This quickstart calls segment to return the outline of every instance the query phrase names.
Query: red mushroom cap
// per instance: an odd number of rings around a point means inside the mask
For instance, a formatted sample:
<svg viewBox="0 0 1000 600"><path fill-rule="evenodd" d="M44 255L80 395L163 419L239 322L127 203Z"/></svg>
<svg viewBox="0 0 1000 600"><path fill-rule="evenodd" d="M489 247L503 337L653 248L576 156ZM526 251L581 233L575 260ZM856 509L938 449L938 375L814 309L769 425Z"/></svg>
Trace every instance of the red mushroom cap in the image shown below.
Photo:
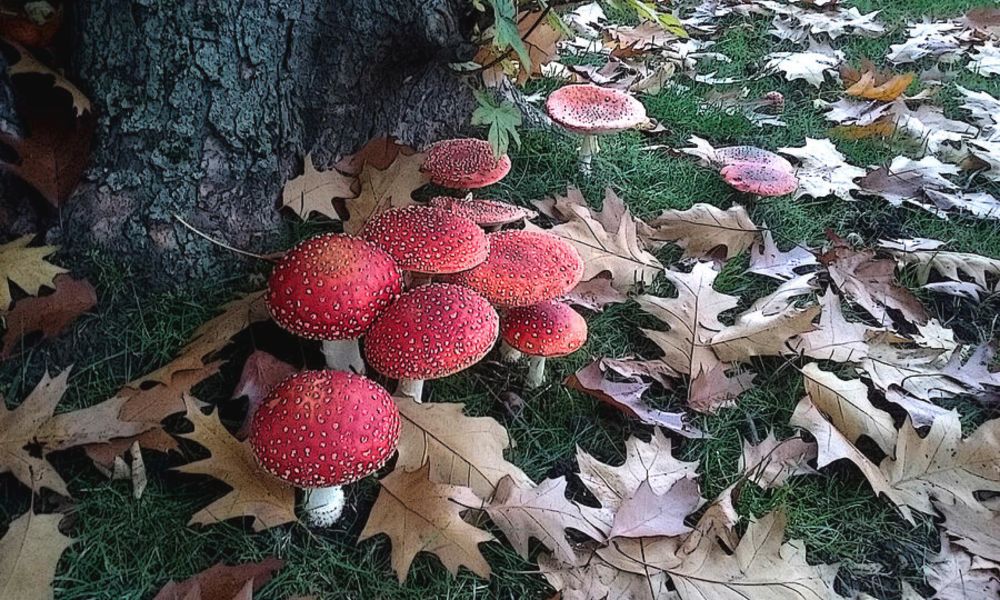
<svg viewBox="0 0 1000 600"><path fill-rule="evenodd" d="M472 220L478 225L486 227L499 226L531 218L537 214L533 211L510 204L498 201L482 199L462 199L443 196L430 198L429 204L434 207L445 209Z"/></svg>
<svg viewBox="0 0 1000 600"><path fill-rule="evenodd" d="M795 169L787 159L767 150L752 146L733 146L715 149L715 158L721 167L732 165L738 163L753 163L784 170L790 173L794 173Z"/></svg>
<svg viewBox="0 0 1000 600"><path fill-rule="evenodd" d="M365 341L365 354L370 366L380 373L392 378L429 379L444 377L462 370L476 363L488 353L497 338L499 330L499 317L487 300L467 288L448 284L432 283L408 291L382 315L369 332Z"/></svg>
<svg viewBox="0 0 1000 600"><path fill-rule="evenodd" d="M367 330L379 314L398 297L402 289L402 274L393 259L381 249L362 239L340 234L325 234L305 240L287 252L274 269L269 280L267 302L272 317L278 325L295 334L310 339L333 340L357 339Z"/></svg>
<svg viewBox="0 0 1000 600"><path fill-rule="evenodd" d="M249 440L254 453L262 467L275 476L301 488L315 488L349 484L375 472L384 465L397 449L401 424L398 409L387 391L372 381L362 376L341 371L323 370L296 373L274 387L253 416Z"/></svg>
<svg viewBox="0 0 1000 600"><path fill-rule="evenodd" d="M506 308L532 305L564 295L575 287L581 280L584 269L582 260L575 248L556 236L542 232L512 230L487 234L490 244L490 254L486 261L470 270L450 276L450 282L469 287L481 294L495 305Z"/></svg>
<svg viewBox="0 0 1000 600"><path fill-rule="evenodd" d="M588 329L585 319L568 305L555 301L547 301L539 304L511 309L506 313L501 328L501 335L507 344L529 356L550 357L564 356L577 350L586 342Z"/></svg>
<svg viewBox="0 0 1000 600"><path fill-rule="evenodd" d="M758 163L750 163L745 162L731 164L721 169L721 176L728 184L737 190L762 196L782 196L794 192L798 187L798 181L793 173L780 168Z"/></svg>
<svg viewBox="0 0 1000 600"><path fill-rule="evenodd" d="M442 208L419 206L410 206L384 211L369 221L361 232L363 238L385 250L403 270L432 274L447 274L466 270L483 262L488 255L488 244L485 234L474 221Z"/></svg>
<svg viewBox="0 0 1000 600"><path fill-rule="evenodd" d="M546 111L553 120L565 128L578 133L587 134L615 133L638 126L648 121L645 108L637 99L625 92L589 84L574 84L565 86L553 92L546 101Z"/></svg>
<svg viewBox="0 0 1000 600"><path fill-rule="evenodd" d="M488 186L502 179L509 171L511 167L510 159L506 154L498 158L494 155L492 147L487 141L471 138L443 140L435 143L428 148L421 170L429 175L432 182L440 186L458 189L470 189Z"/></svg>

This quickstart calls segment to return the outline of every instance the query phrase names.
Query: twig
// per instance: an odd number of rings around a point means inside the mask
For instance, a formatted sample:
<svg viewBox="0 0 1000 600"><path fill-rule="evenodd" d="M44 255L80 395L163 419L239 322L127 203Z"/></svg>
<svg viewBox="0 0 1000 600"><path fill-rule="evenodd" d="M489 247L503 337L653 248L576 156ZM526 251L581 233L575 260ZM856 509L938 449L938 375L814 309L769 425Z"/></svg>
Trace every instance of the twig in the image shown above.
<svg viewBox="0 0 1000 600"><path fill-rule="evenodd" d="M259 254L236 248L224 242L215 239L200 231L188 223L177 214L171 215L179 222L194 233L210 242L223 248L238 254L270 262L275 262L274 258L264 255Z"/></svg>

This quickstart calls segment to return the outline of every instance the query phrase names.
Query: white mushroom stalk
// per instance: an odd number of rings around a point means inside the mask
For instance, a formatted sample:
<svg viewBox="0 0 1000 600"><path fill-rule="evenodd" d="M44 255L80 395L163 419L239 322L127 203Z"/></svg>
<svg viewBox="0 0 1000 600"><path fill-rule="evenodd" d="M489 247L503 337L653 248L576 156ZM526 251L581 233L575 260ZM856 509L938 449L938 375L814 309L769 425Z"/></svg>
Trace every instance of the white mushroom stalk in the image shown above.
<svg viewBox="0 0 1000 600"><path fill-rule="evenodd" d="M544 381L544 377L546 358L539 356L530 356L528 363L528 372L526 378L526 388L531 389L535 389L541 386Z"/></svg>
<svg viewBox="0 0 1000 600"><path fill-rule="evenodd" d="M332 486L324 488L304 489L304 501L300 509L303 519L308 526L317 527L330 527L340 519L345 505L345 495L341 486Z"/></svg>
<svg viewBox="0 0 1000 600"><path fill-rule="evenodd" d="M396 390L396 395L401 395L409 397L416 401L417 403L421 403L424 384L424 379L412 379L404 378L399 380Z"/></svg>
<svg viewBox="0 0 1000 600"><path fill-rule="evenodd" d="M360 351L358 339L351 339L347 340L327 340L322 342L322 352L325 358L326 366L331 369L359 374L365 374L365 364Z"/></svg>
<svg viewBox="0 0 1000 600"><path fill-rule="evenodd" d="M499 353L502 362L509 363L514 363L520 361L524 356L522 352L513 347L505 341L502 341Z"/></svg>
<svg viewBox="0 0 1000 600"><path fill-rule="evenodd" d="M599 153L600 149L597 135L591 134L585 134L582 139L579 154L578 168L581 174L588 175L592 173L592 157Z"/></svg>

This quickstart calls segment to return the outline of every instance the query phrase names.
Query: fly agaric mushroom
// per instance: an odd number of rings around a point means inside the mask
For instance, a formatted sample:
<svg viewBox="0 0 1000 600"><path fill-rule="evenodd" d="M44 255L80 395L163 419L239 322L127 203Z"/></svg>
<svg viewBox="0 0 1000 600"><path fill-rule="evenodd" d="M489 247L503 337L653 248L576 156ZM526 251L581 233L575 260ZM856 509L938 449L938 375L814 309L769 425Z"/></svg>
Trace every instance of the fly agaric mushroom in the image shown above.
<svg viewBox="0 0 1000 600"><path fill-rule="evenodd" d="M732 146L715 149L713 161L717 168L722 168L739 163L750 163L757 164L794 173L795 168L786 158L764 149L752 146Z"/></svg>
<svg viewBox="0 0 1000 600"><path fill-rule="evenodd" d="M400 380L396 394L405 394L420 402L424 380L444 377L460 371L476 363L488 353L497 338L499 330L499 317L488 301L470 289L450 284L432 283L406 292L390 308L385 311L369 332L365 346L365 354L372 368L386 376Z"/></svg>
<svg viewBox="0 0 1000 600"><path fill-rule="evenodd" d="M723 167L720 174L727 183L736 190L762 196L782 196L794 192L798 186L798 181L793 173L782 168L761 163L747 162L736 162Z"/></svg>
<svg viewBox="0 0 1000 600"><path fill-rule="evenodd" d="M470 219L488 231L495 228L532 218L538 214L533 211L500 201L467 198L463 199L443 196L439 196L429 199L430 206L441 208Z"/></svg>
<svg viewBox="0 0 1000 600"><path fill-rule="evenodd" d="M302 512L307 524L327 528L339 519L344 505L343 487L379 470L396 451L401 426L398 409L387 391L366 377L340 371L325 370L297 372L273 388L252 419L249 443L260 465L270 474L306 491Z"/></svg>
<svg viewBox="0 0 1000 600"><path fill-rule="evenodd" d="M488 244L485 234L474 221L442 208L419 206L409 206L384 211L369 221L361 232L362 237L382 249L392 257L403 270L417 275L410 283L414 286L425 282L435 275L455 273L469 269L483 262L488 255Z"/></svg>
<svg viewBox="0 0 1000 600"><path fill-rule="evenodd" d="M389 255L374 245L362 239L340 234L325 234L305 240L287 252L275 267L269 280L267 302L270 313L277 324L290 332L305 338L323 340L322 348L328 368L363 373L364 365L358 346L358 340L371 325L379 314L397 298L402 290L402 273Z"/></svg>
<svg viewBox="0 0 1000 600"><path fill-rule="evenodd" d="M546 357L564 356L576 351L587 341L587 324L584 318L566 304L555 301L547 301L532 306L515 308L505 314L501 328L501 334L504 342L514 349L530 357L526 385L530 390L539 387L543 380Z"/></svg>
<svg viewBox="0 0 1000 600"><path fill-rule="evenodd" d="M589 84L574 84L565 86L553 92L546 101L546 110L551 119L568 130L583 135L579 156L579 166L581 173L590 174L592 156L600 152L596 135L617 133L647 123L648 119L644 106L637 99L625 92Z"/></svg>
<svg viewBox="0 0 1000 600"><path fill-rule="evenodd" d="M582 260L575 248L563 240L549 233L519 230L510 230L487 234L490 245L490 252L487 260L470 270L449 276L447 281L471 288L498 307L507 308L527 306L565 295L581 281L584 268Z"/></svg>
<svg viewBox="0 0 1000 600"><path fill-rule="evenodd" d="M511 161L507 155L496 157L491 146L487 141L471 138L443 140L435 143L428 148L421 170L428 175L434 184L450 188L464 190L488 186L502 179L511 169Z"/></svg>

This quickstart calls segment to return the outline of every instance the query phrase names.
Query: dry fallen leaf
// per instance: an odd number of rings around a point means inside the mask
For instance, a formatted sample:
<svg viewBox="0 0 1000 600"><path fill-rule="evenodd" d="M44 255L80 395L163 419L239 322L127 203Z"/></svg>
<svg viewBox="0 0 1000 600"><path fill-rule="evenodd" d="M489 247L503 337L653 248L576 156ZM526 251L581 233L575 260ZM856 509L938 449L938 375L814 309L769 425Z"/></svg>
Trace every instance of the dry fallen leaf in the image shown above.
<svg viewBox="0 0 1000 600"><path fill-rule="evenodd" d="M64 496L70 495L64 481L44 456L45 449L39 453L29 451L29 445L36 443L40 431L48 425L56 407L66 390L69 369L54 378L45 375L33 390L16 409L10 410L0 405L0 473L10 472L19 481L33 490L39 490L44 487Z"/></svg>
<svg viewBox="0 0 1000 600"><path fill-rule="evenodd" d="M991 561L1000 563L1000 511L971 507L966 505L935 501L934 506L945 518L943 528L953 543L962 547L971 554Z"/></svg>
<svg viewBox="0 0 1000 600"><path fill-rule="evenodd" d="M13 520L4 536L0 540L0 598L12 600L51 600L54 596L53 581L61 554L75 541L59 532L59 524L65 515L59 514L37 514L28 512Z"/></svg>
<svg viewBox="0 0 1000 600"><path fill-rule="evenodd" d="M305 156L303 174L287 181L282 192L282 206L292 209L301 219L306 219L314 212L336 221L341 219L332 200L354 198L356 194L353 189L356 180L332 168L324 171L317 170L314 165L312 155Z"/></svg>
<svg viewBox="0 0 1000 600"><path fill-rule="evenodd" d="M233 391L232 398L239 398L245 396L248 400L245 421L236 437L244 438L248 432L249 424L254 413L272 387L299 370L296 367L278 359L271 354L261 350L255 350L245 361L240 377Z"/></svg>
<svg viewBox="0 0 1000 600"><path fill-rule="evenodd" d="M868 356L869 340L879 331L861 323L848 321L842 311L840 298L832 289L828 289L820 298L821 311L818 327L813 331L802 333L790 343L794 352L801 353L814 359L838 362L858 362Z"/></svg>
<svg viewBox="0 0 1000 600"><path fill-rule="evenodd" d="M885 453L891 453L897 442L897 432L891 414L876 408L868 399L868 389L860 379L841 380L835 373L824 371L815 363L808 363L802 370L806 393L818 409L826 415L836 415L836 427L848 440L856 441L863 435L871 438Z"/></svg>
<svg viewBox="0 0 1000 600"><path fill-rule="evenodd" d="M26 235L0 246L0 315L10 308L12 301L8 280L30 295L37 295L42 287L54 287L55 276L68 271L44 260L58 249L54 246L28 247L33 235Z"/></svg>
<svg viewBox="0 0 1000 600"><path fill-rule="evenodd" d="M486 508L491 520L500 529L517 552L524 558L529 558L529 538L535 538L552 551L553 555L563 562L571 562L576 554L566 537L566 529L571 528L596 540L603 540L605 536L585 519L579 505L566 498L566 477L544 480L536 486L527 487L506 476L499 483L494 496Z"/></svg>
<svg viewBox="0 0 1000 600"><path fill-rule="evenodd" d="M767 437L756 446L744 439L739 465L740 472L748 474L748 480L765 489L769 489L782 486L791 476L808 475L817 473L807 463L817 457L817 450L815 442L807 442L798 436L778 441L771 430Z"/></svg>
<svg viewBox="0 0 1000 600"><path fill-rule="evenodd" d="M627 302L628 296L613 287L613 281L609 273L605 272L582 282L562 298L564 302L596 312L601 312L609 304L615 304Z"/></svg>
<svg viewBox="0 0 1000 600"><path fill-rule="evenodd" d="M97 302L96 292L92 285L84 279L76 279L64 274L55 277L53 281L54 293L45 296L28 298L19 301L4 318L6 329L3 336L3 345L0 351L0 359L8 359L23 339L32 333L40 332L44 340L58 335L80 316L95 306Z"/></svg>
<svg viewBox="0 0 1000 600"><path fill-rule="evenodd" d="M509 475L518 485L531 485L531 481L525 473L504 458L503 453L510 445L509 435L502 425L490 417L470 417L463 414L464 405L456 403L419 403L408 397L395 397L402 421L396 470L416 470L429 463L431 481L435 482L469 487L482 498L489 498L500 480Z"/></svg>
<svg viewBox="0 0 1000 600"><path fill-rule="evenodd" d="M231 488L224 496L214 501L194 514L189 524L212 524L235 518L253 518L253 531L260 531L296 520L294 509L295 503L295 491L293 487L264 472L258 465L249 443L240 441L228 432L216 415L205 415L192 397L186 395L187 418L194 426L194 430L181 436L199 444L211 453L210 457L179 466L176 470L183 473L207 475L219 480Z"/></svg>
<svg viewBox="0 0 1000 600"><path fill-rule="evenodd" d="M816 257L810 250L801 245L797 245L786 252L782 252L777 246L769 229L763 223L762 227L760 244L754 242L751 246L751 254L750 265L747 272L785 281L800 276L795 270L803 267L811 267L818 264Z"/></svg>
<svg viewBox="0 0 1000 600"><path fill-rule="evenodd" d="M816 330L813 320L820 314L820 307L816 305L802 308L789 304L777 313L771 313L758 309L752 309L739 315L733 325L724 328L711 338L710 346L719 359L728 362L746 361L755 356L781 356L792 352L790 340L801 334L806 334Z"/></svg>
<svg viewBox="0 0 1000 600"><path fill-rule="evenodd" d="M795 199L805 196L819 198L834 195L848 201L854 201L850 191L859 189L854 179L867 175L865 169L848 164L843 154L839 152L834 144L829 139L815 139L806 137L803 147L797 148L787 147L779 149L778 152L799 158L800 164L795 173L800 185L795 193Z"/></svg>
<svg viewBox="0 0 1000 600"><path fill-rule="evenodd" d="M1000 596L1000 564L976 558L949 542L943 535L939 554L931 559L924 569L927 582L935 591L934 600L991 600Z"/></svg>
<svg viewBox="0 0 1000 600"><path fill-rule="evenodd" d="M887 102L894 100L905 92L915 77L915 73L908 73L889 76L878 73L872 69L861 74L860 78L845 90L848 95Z"/></svg>
<svg viewBox="0 0 1000 600"><path fill-rule="evenodd" d="M76 118L91 110L91 104L89 100L75 85L70 82L61 74L45 65L35 58L33 54L23 47L9 40L3 40L2 44L7 44L13 48L17 56L17 60L8 62L8 74L12 77L20 75L33 75L42 77L51 78L51 85L69 94Z"/></svg>
<svg viewBox="0 0 1000 600"><path fill-rule="evenodd" d="M275 572L283 566L284 561L271 557L255 563L246 563L232 566L219 563L182 582L169 581L152 600L250 600L252 594L269 581Z"/></svg>
<svg viewBox="0 0 1000 600"><path fill-rule="evenodd" d="M492 535L463 521L461 514L464 510L481 508L482 502L468 487L435 483L429 479L430 466L426 464L416 471L408 472L399 467L380 481L381 489L364 528L358 539L362 541L381 533L387 535L392 543L391 564L400 582L405 582L414 557L421 551L434 553L452 575L457 575L459 567L464 566L480 577L489 579L491 570L477 545L496 539Z"/></svg>
<svg viewBox="0 0 1000 600"><path fill-rule="evenodd" d="M650 572L642 575L618 569L595 554L579 556L571 563L560 561L544 553L538 560L539 570L551 587L559 591L558 599L563 600L606 600L611 599L634 600L679 600L676 592L667 589L667 575L662 572Z"/></svg>
<svg viewBox="0 0 1000 600"><path fill-rule="evenodd" d="M667 210L648 223L653 230L648 238L654 241L671 241L684 249L684 257L704 258L716 256L713 251L721 247L726 250L718 255L727 260L734 257L753 245L760 231L742 206L736 205L724 211L709 204L699 203L686 210Z"/></svg>
<svg viewBox="0 0 1000 600"><path fill-rule="evenodd" d="M344 223L344 232L353 235L358 234L370 218L386 210L410 205L415 203L412 197L413 192L429 182L429 178L420 170L424 157L422 153L407 155L400 152L390 166L383 170L376 168L370 164L366 164L359 174L360 190L359 194L345 203L349 217Z"/></svg>
<svg viewBox="0 0 1000 600"><path fill-rule="evenodd" d="M693 479L684 478L676 481L665 493L655 494L648 481L643 481L632 496L624 500L615 512L613 524L608 534L609 538L621 537L630 538L684 535L692 530L684 522L685 518L698 509L704 501L700 494L699 484Z"/></svg>

